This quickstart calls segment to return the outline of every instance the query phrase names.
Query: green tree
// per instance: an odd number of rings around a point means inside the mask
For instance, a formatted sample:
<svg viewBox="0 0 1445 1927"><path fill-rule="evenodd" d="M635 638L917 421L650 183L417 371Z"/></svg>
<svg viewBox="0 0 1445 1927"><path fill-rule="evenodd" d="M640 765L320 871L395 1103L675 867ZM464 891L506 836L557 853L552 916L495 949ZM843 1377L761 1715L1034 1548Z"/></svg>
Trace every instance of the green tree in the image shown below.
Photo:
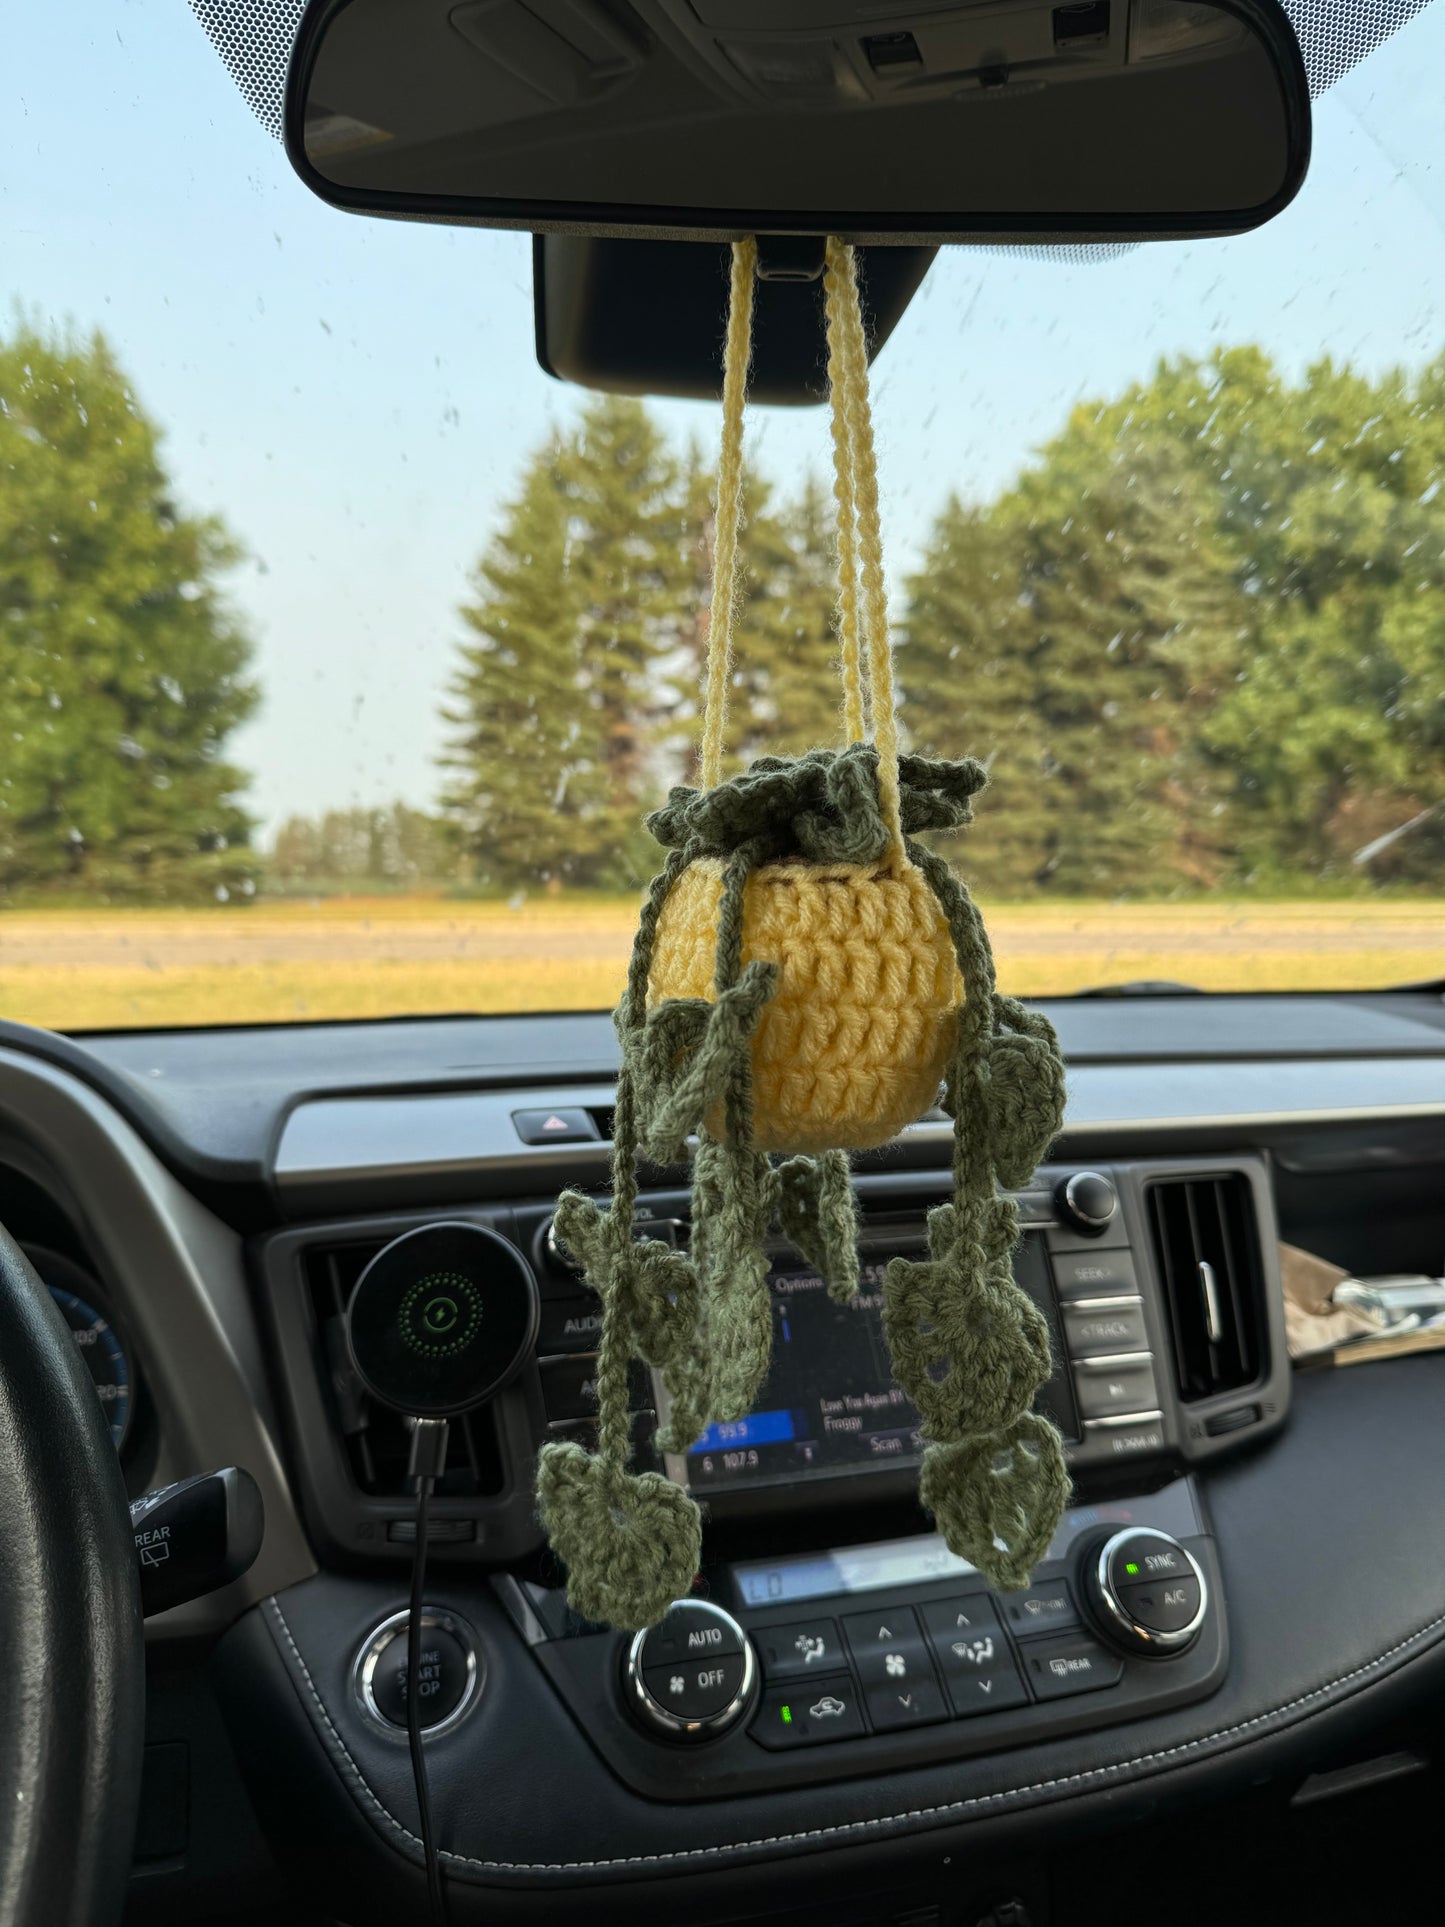
<svg viewBox="0 0 1445 1927"><path fill-rule="evenodd" d="M0 891L71 891L117 898L195 899L249 893L255 886L249 819L239 799L247 778L222 755L229 736L256 706L249 640L223 599L218 580L240 555L219 520L182 514L159 458L159 431L143 412L102 335L81 341L22 325L0 348L0 737L6 749L0 781Z"/></svg>
<svg viewBox="0 0 1445 1927"><path fill-rule="evenodd" d="M398 801L388 806L327 811L319 817L292 815L277 830L271 854L270 872L283 884L375 883L403 885L438 881L455 869L455 848L447 826L431 815Z"/></svg>
<svg viewBox="0 0 1445 1927"><path fill-rule="evenodd" d="M728 768L740 768L760 754L792 755L836 741L839 727L835 613L836 590L831 501L814 477L807 477L796 499L775 503L773 488L764 478L750 474L745 479L745 516L739 547L739 587L734 616L733 663L726 745ZM691 573L681 631L683 659L676 678L672 741L680 768L689 779L695 774L696 733L708 638L715 532L715 477L694 447L683 466L684 554Z"/></svg>
<svg viewBox="0 0 1445 1927"><path fill-rule="evenodd" d="M555 440L532 460L501 527L473 574L473 597L460 611L473 639L464 645L444 716L453 734L444 761L451 774L443 793L442 808L456 826L478 876L505 885L595 881L611 854L613 796L605 755L607 721L584 672L584 586L571 556L573 507L564 470L574 452Z"/></svg>
<svg viewBox="0 0 1445 1927"><path fill-rule="evenodd" d="M765 682L757 703L764 722L748 754L797 755L817 746L833 746L840 740L841 720L836 614L837 592L832 496L813 475L808 475L796 497L783 502L774 515L763 521L743 549L752 587L742 649L763 666Z"/></svg>
<svg viewBox="0 0 1445 1927"><path fill-rule="evenodd" d="M665 727L672 694L665 668L691 613L679 466L657 426L640 401L606 395L588 405L575 432L559 447L556 469L568 513L566 564L570 592L576 596L578 665L590 712L588 734L600 729L601 800L581 870L593 880L638 880L651 869L650 841L640 827L640 816L672 774L657 763L656 744Z"/></svg>
<svg viewBox="0 0 1445 1927"><path fill-rule="evenodd" d="M910 583L899 674L917 744L935 755L975 754L988 763L992 779L960 861L994 893L1045 887L1076 894L1166 890L1217 878L1223 866L1221 781L1196 749L1197 721L1238 656L1249 615L1214 523L1212 492L1167 442L1118 437L1085 410L1076 411L1065 432L994 506L977 511L951 501L935 528L922 568Z"/></svg>
<svg viewBox="0 0 1445 1927"><path fill-rule="evenodd" d="M1394 369L1375 380L1325 359L1292 385L1257 347L1162 366L1150 387L1127 398L1189 450L1217 490L1221 528L1235 555L1238 579L1258 610L1256 645L1202 729L1204 744L1233 774L1233 820L1242 870L1287 877L1348 874L1354 852L1445 800L1445 363L1438 358L1413 377ZM1424 835L1401 841L1389 863L1407 873L1419 863L1439 878L1439 843Z"/></svg>

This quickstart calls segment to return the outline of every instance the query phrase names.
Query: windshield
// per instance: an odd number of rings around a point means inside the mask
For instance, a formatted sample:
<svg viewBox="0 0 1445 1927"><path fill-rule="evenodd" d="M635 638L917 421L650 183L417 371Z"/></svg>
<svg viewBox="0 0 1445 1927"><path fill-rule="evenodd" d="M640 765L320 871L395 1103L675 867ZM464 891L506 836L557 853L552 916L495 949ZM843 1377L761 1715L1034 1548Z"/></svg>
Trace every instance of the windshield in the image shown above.
<svg viewBox="0 0 1445 1927"><path fill-rule="evenodd" d="M179 0L82 0L78 8L27 8L6 23L0 406L0 1015L67 1029L608 1007L619 993L642 886L659 857L640 819L694 764L718 410L592 395L554 383L535 365L529 237L350 218L311 200ZM1071 258L945 249L876 364L875 405L904 726L914 748L987 760L991 785L950 858L986 906L1005 990L1031 996L1160 979L1231 991L1375 987L1441 976L1445 953L1445 159L1438 113L1445 9L1428 8L1317 102L1313 170L1297 202L1256 235ZM747 521L730 747L734 760L837 741L827 412L754 409L747 420Z"/></svg>

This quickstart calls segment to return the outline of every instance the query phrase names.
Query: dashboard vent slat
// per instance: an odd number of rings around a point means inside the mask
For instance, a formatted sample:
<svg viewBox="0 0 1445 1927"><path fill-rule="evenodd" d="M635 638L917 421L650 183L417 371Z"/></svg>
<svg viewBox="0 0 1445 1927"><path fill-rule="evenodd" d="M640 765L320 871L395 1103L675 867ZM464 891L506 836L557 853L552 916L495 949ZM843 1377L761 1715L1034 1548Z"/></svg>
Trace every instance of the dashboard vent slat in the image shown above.
<svg viewBox="0 0 1445 1927"><path fill-rule="evenodd" d="M1253 1196L1247 1176L1237 1173L1155 1181L1147 1187L1148 1210L1156 1257L1168 1307L1177 1381L1183 1401L1190 1403L1250 1386L1265 1369L1263 1275Z"/></svg>

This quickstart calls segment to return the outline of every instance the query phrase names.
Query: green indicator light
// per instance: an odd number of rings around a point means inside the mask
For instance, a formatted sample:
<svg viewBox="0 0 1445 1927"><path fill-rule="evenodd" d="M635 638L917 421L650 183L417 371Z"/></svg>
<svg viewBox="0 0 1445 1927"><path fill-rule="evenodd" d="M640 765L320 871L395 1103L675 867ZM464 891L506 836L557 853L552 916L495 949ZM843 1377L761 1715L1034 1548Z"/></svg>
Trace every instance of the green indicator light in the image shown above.
<svg viewBox="0 0 1445 1927"><path fill-rule="evenodd" d="M792 1720L791 1708L787 1705L783 1705L780 1709L781 1718L784 1724L790 1724Z"/></svg>
<svg viewBox="0 0 1445 1927"><path fill-rule="evenodd" d="M1139 1565L1135 1562L1127 1562L1125 1570L1130 1575L1136 1575L1139 1571Z"/></svg>

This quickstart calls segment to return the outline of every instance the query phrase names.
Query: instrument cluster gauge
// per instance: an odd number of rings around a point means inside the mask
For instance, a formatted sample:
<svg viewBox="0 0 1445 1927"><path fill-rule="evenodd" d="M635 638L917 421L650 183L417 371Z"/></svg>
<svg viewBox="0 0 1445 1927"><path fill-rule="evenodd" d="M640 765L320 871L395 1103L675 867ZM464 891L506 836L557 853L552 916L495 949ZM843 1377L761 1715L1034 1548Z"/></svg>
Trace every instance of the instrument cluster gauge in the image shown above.
<svg viewBox="0 0 1445 1927"><path fill-rule="evenodd" d="M101 1308L99 1287L93 1276L65 1255L39 1247L26 1247L26 1254L70 1328L71 1334L92 1381L117 1452L125 1446L134 1406L134 1374L125 1344L108 1314Z"/></svg>

